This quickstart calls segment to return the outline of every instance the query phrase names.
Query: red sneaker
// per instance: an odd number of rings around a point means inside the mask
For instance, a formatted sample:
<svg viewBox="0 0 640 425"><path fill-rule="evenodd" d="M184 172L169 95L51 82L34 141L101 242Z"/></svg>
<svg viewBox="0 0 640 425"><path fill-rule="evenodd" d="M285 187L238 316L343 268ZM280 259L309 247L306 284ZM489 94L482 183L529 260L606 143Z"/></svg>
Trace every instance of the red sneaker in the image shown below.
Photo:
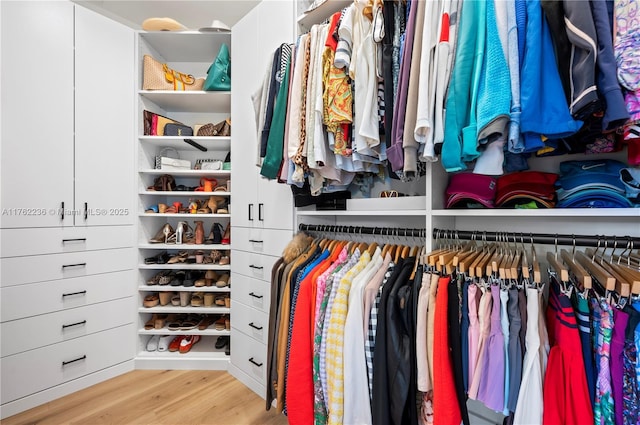
<svg viewBox="0 0 640 425"><path fill-rule="evenodd" d="M184 354L185 353L189 352L193 346L194 345L200 340L200 336L198 335L189 335L184 337L180 343L179 348L180 353Z"/></svg>
<svg viewBox="0 0 640 425"><path fill-rule="evenodd" d="M187 336L181 335L180 336L176 336L171 342L169 345L169 351L172 352L178 351L180 347L182 340Z"/></svg>

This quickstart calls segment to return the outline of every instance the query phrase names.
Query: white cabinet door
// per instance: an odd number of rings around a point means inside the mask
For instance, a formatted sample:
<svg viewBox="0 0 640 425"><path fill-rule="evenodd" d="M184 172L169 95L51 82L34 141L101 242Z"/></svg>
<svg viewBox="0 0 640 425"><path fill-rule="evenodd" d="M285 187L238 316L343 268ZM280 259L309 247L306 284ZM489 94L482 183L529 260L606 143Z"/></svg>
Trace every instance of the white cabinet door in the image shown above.
<svg viewBox="0 0 640 425"><path fill-rule="evenodd" d="M76 210L80 212L75 219L75 225L100 225L133 224L134 154L134 103L135 83L134 60L134 30L78 5L76 9L75 44L75 116L76 121L75 160Z"/></svg>
<svg viewBox="0 0 640 425"><path fill-rule="evenodd" d="M257 182L258 168L256 167L257 149L257 134L254 109L251 98L254 91L261 85L264 66L258 59L260 51L258 35L258 11L253 10L237 23L233 28L231 37L232 49L232 65L231 116L233 117L231 137L232 143L232 222L232 227L252 227L257 220Z"/></svg>
<svg viewBox="0 0 640 425"><path fill-rule="evenodd" d="M74 71L73 67L74 45L73 3L65 1L2 1L1 6L1 59L2 63L1 88L1 132L2 148L1 171L1 228L73 225L73 217L60 211L63 202L66 209L73 210L73 181L74 177L73 158L74 126L73 115Z"/></svg>

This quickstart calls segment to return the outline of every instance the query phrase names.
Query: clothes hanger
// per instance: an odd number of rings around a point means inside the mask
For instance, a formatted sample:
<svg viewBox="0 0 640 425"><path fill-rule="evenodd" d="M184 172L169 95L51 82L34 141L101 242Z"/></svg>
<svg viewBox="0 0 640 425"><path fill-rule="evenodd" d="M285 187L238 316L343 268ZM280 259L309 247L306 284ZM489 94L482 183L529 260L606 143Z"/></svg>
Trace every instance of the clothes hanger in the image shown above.
<svg viewBox="0 0 640 425"><path fill-rule="evenodd" d="M532 235L531 236L531 246L532 260L533 282L537 284L541 284L542 277L539 264L536 253Z"/></svg>
<svg viewBox="0 0 640 425"><path fill-rule="evenodd" d="M581 264L607 291L614 291L616 286L616 279L612 276L605 270L596 262L591 258L581 251L577 251L575 257L579 264Z"/></svg>
<svg viewBox="0 0 640 425"><path fill-rule="evenodd" d="M627 273L618 268L616 263L612 263L612 255L608 261L606 258L606 251L607 247L605 242L605 249L601 255L591 249L587 249L586 251L588 255L592 255L592 258L600 259L599 263L602 268L614 277L616 281L615 286L615 290L621 297L628 297L631 292L631 288L634 283L634 278L629 279ZM614 245L611 256L617 247L617 242L614 237ZM638 284L640 285L640 280Z"/></svg>
<svg viewBox="0 0 640 425"><path fill-rule="evenodd" d="M555 251L554 253L548 252L546 254L546 258L549 263L549 265L558 275L562 284L569 281L569 272L567 268L558 260L557 243L557 233L554 242Z"/></svg>
<svg viewBox="0 0 640 425"><path fill-rule="evenodd" d="M373 241L374 242L370 243L367 249L367 253L368 252L370 256L373 256L375 252L375 251L378 247L378 246L377 242ZM374 227L373 234L375 238L376 232L376 228Z"/></svg>

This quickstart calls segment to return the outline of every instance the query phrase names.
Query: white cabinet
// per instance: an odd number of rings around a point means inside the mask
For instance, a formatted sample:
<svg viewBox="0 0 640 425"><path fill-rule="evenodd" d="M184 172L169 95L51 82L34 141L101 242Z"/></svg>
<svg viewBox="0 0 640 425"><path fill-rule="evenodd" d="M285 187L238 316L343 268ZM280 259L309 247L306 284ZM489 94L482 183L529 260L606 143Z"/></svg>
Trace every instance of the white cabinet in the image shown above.
<svg viewBox="0 0 640 425"><path fill-rule="evenodd" d="M232 135L232 143L236 152L232 157L232 180L235 188L233 226L255 227L277 229L290 229L293 221L291 191L289 186L270 181L260 176L260 168L256 165L258 160L258 131L255 120L255 114L251 97L262 83L264 75L270 68L270 56L283 43L290 43L294 41L293 2L273 1L264 1L256 7L234 26L232 36L232 45L251 46L251 48L234 49L232 53L232 95L231 110L235 120Z"/></svg>
<svg viewBox="0 0 640 425"><path fill-rule="evenodd" d="M133 124L133 99L131 92L133 85L133 30L65 0L48 2L2 2L2 59L3 65L2 86L2 134L3 145L2 168L2 228L59 226L132 224L133 180L129 177L133 168L133 149L130 142Z"/></svg>
<svg viewBox="0 0 640 425"><path fill-rule="evenodd" d="M137 322L137 345L136 368L203 369L227 369L230 360L224 348L215 348L216 337L227 337L231 334L224 321L229 319L231 292L229 286L217 287L215 280L205 287L195 282L206 278L207 272L214 272L219 276L230 275L231 265L218 262L197 263L196 257L200 255L209 259L212 252L225 256L229 255L232 246L219 240L212 244L194 244L195 241L179 243L172 239L164 243L155 243L150 240L168 223L174 231L182 221L195 233L196 221L202 221L205 239L211 234L214 226L219 228L222 236L229 223L233 206L229 183L231 173L230 169L206 170L194 168L199 159L224 161L231 148L230 136L200 136L180 137L144 134L144 110L155 113L192 127L209 123L216 124L230 117L230 91L185 91L143 90L143 56L147 55L175 70L200 78L205 77L222 44L232 45L229 33L202 33L193 31L171 32L137 32L137 42L135 60L138 65L137 96L137 176L138 200L135 213L138 217L137 245L138 249L138 296L136 300ZM147 350L147 341L159 335L183 336L196 335L202 339L187 353ZM156 169L155 156L177 157L190 162L189 167L184 169ZM183 322L187 319L198 321L204 317L211 319L208 327L170 330L168 324ZM173 177L176 190L160 191L151 189L156 179L167 174ZM169 264L165 262L148 264L150 259L163 253L170 258L183 253L183 261ZM157 328L145 329L145 323L155 316L162 317L169 315L176 320L167 320ZM161 273L170 273L170 281L163 285L151 284L148 280ZM222 191L202 191L204 179L211 179ZM144 299L148 296L155 296L162 300L157 306L144 307ZM220 199L217 211L205 210L212 195ZM198 214L186 209L191 202L199 203ZM194 141L206 150L200 150L185 142L185 138ZM170 207L181 203L177 210L165 211L164 206ZM216 327L216 320L221 320L222 328ZM237 125L232 121L232 135Z"/></svg>
<svg viewBox="0 0 640 425"><path fill-rule="evenodd" d="M33 227L73 225L73 217L67 214L63 218L62 207L73 209L74 193L73 183L74 175L74 8L72 3L64 1L42 1L26 2L9 1L1 3L1 54L2 68L1 83L2 121L1 198L1 227Z"/></svg>

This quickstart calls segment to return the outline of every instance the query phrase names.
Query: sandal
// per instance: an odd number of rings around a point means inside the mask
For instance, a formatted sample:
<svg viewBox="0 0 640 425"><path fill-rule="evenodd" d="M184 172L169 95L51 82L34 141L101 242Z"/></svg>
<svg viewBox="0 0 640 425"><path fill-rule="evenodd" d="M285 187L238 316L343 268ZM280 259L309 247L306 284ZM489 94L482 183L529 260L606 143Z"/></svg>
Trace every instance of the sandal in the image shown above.
<svg viewBox="0 0 640 425"><path fill-rule="evenodd" d="M211 230L209 236L205 239L205 244L220 244L222 240L222 233L223 229L221 224L217 222L216 222L212 224Z"/></svg>
<svg viewBox="0 0 640 425"><path fill-rule="evenodd" d="M230 223L228 223L226 228L222 237L221 243L226 245L230 244L230 236L231 228Z"/></svg>
<svg viewBox="0 0 640 425"><path fill-rule="evenodd" d="M185 271L180 270L173 274L172 277L173 275L170 285L173 286L182 286L186 273Z"/></svg>
<svg viewBox="0 0 640 425"><path fill-rule="evenodd" d="M205 293L203 297L204 299L204 306L207 307L212 307L214 304L214 294L209 292L210 293Z"/></svg>
<svg viewBox="0 0 640 425"><path fill-rule="evenodd" d="M205 274L205 285L208 286L212 286L214 281L217 281L219 277L217 274L214 270L207 270Z"/></svg>
<svg viewBox="0 0 640 425"><path fill-rule="evenodd" d="M222 255L219 260L219 265L229 265L230 263L230 259L229 255L225 255L227 254L223 255Z"/></svg>
<svg viewBox="0 0 640 425"><path fill-rule="evenodd" d="M169 271L166 271L162 273L165 273L160 278L159 282L157 283L161 286L164 286L169 284L173 279L174 275L173 273ZM167 273L166 274L165 272L169 272Z"/></svg>
<svg viewBox="0 0 640 425"><path fill-rule="evenodd" d="M219 277L216 283L216 287L222 288L223 287L229 286L230 277L228 273L225 273Z"/></svg>
<svg viewBox="0 0 640 425"><path fill-rule="evenodd" d="M157 306L160 302L160 300L158 294L152 294L145 296L145 297L143 301L143 306L147 308L149 308Z"/></svg>
<svg viewBox="0 0 640 425"><path fill-rule="evenodd" d="M188 315L186 319L182 322L180 329L181 330L188 330L196 328L202 320L202 316L198 314L193 314L193 313Z"/></svg>
<svg viewBox="0 0 640 425"><path fill-rule="evenodd" d="M194 307L202 307L204 303L204 294L201 292L197 292L195 293L194 293L191 299L191 306Z"/></svg>
<svg viewBox="0 0 640 425"><path fill-rule="evenodd" d="M182 313L184 314L178 314L171 318L171 320L167 319L167 326L169 330L173 330L175 331L180 330L182 326L184 321L186 321L187 317L187 314Z"/></svg>
<svg viewBox="0 0 640 425"><path fill-rule="evenodd" d="M144 328L146 330L157 329L161 329L164 325L164 323L168 315L164 314L154 313L149 320L145 323Z"/></svg>
<svg viewBox="0 0 640 425"><path fill-rule="evenodd" d="M160 292L159 295L160 305L163 306L170 304L172 295L172 292Z"/></svg>
<svg viewBox="0 0 640 425"><path fill-rule="evenodd" d="M163 276L165 276L170 272L168 271L161 271L149 279L148 279L146 283L148 286L152 286L160 284L160 282Z"/></svg>
<svg viewBox="0 0 640 425"><path fill-rule="evenodd" d="M212 261L214 264L218 263L221 259L222 258L222 254L220 251L216 250L212 250L210 253L210 257Z"/></svg>
<svg viewBox="0 0 640 425"><path fill-rule="evenodd" d="M180 295L177 293L173 293L171 300L172 307L173 306L180 306Z"/></svg>
<svg viewBox="0 0 640 425"><path fill-rule="evenodd" d="M188 255L189 255L187 251L182 251L175 255L168 260L167 263L168 264L183 263L187 261Z"/></svg>
<svg viewBox="0 0 640 425"><path fill-rule="evenodd" d="M198 325L198 329L201 330L205 330L214 323L214 317L211 315L203 315L202 319Z"/></svg>

